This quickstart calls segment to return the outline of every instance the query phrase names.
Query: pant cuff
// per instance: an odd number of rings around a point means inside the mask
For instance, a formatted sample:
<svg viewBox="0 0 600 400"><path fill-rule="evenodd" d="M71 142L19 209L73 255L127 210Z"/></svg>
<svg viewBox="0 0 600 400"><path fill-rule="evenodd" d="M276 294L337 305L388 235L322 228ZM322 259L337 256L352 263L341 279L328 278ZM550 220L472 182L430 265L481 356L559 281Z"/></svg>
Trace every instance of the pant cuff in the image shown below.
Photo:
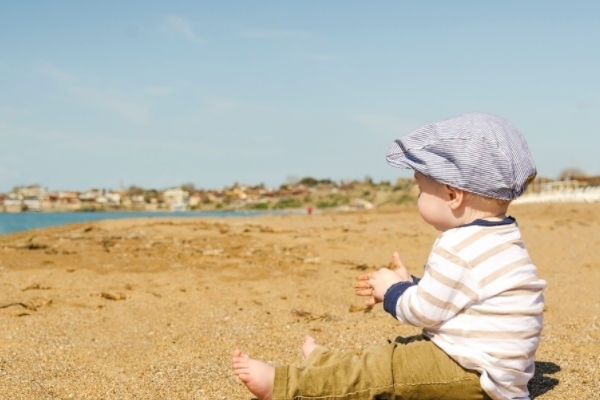
<svg viewBox="0 0 600 400"><path fill-rule="evenodd" d="M272 393L273 400L283 399L287 399L286 394L287 396L288 370L288 366L282 365L284 366L275 366L275 373L273 389L273 395Z"/></svg>

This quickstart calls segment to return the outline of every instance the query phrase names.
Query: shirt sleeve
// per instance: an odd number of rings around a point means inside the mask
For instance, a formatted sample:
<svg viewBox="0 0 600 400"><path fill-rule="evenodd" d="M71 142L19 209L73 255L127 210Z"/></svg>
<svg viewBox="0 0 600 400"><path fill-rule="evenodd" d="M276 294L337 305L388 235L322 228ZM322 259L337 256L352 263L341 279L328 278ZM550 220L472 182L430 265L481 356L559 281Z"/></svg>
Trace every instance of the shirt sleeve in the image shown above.
<svg viewBox="0 0 600 400"><path fill-rule="evenodd" d="M384 309L401 322L420 327L432 327L451 318L457 314L469 304L478 301L477 285L471 273L471 265L452 250L439 246L433 248L426 265L423 278L416 284L412 282L402 282L389 288L384 297Z"/></svg>

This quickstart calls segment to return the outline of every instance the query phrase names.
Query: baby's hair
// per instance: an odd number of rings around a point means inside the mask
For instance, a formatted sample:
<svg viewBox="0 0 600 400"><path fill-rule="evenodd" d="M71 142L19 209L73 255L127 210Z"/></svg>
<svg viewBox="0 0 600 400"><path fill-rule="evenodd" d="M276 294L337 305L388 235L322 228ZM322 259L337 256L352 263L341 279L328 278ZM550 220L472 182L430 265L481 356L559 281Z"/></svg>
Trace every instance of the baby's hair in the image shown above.
<svg viewBox="0 0 600 400"><path fill-rule="evenodd" d="M500 206L508 206L511 202L511 200L498 199L484 196L480 196L483 200L484 201L489 204L489 203L493 202Z"/></svg>
<svg viewBox="0 0 600 400"><path fill-rule="evenodd" d="M507 200L494 198L477 194L471 192L465 191L464 190L465 193L468 197L477 198L485 204L487 205L494 204L504 207L509 205L510 204L512 200Z"/></svg>

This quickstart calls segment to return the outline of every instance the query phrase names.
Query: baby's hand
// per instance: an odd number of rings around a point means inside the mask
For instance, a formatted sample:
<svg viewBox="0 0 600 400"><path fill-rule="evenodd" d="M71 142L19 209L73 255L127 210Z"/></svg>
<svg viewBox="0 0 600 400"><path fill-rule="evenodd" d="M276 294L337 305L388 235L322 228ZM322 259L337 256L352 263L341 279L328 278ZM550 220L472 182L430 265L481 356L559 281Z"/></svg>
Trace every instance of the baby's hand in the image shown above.
<svg viewBox="0 0 600 400"><path fill-rule="evenodd" d="M393 258L392 262L395 268L395 272L401 277L401 281L412 281L412 278L408 272L408 271L404 265L401 260L398 252L394 252L393 254Z"/></svg>
<svg viewBox="0 0 600 400"><path fill-rule="evenodd" d="M372 273L360 275L357 281L352 284L355 290L355 294L359 296L372 296L373 289L369 281L372 277Z"/></svg>
<svg viewBox="0 0 600 400"><path fill-rule="evenodd" d="M401 281L411 281L411 278L406 268L401 261L398 252L393 252L393 265L396 267L394 271L387 268L382 268L375 272L359 276L358 281L353 284L355 290L355 294L361 296L372 296L372 298L366 301L366 305L371 306L383 301L383 297L390 286Z"/></svg>
<svg viewBox="0 0 600 400"><path fill-rule="evenodd" d="M379 300L374 297L374 290L370 283L370 281L375 273L370 273L368 274L360 275L357 281L352 284L355 289L355 294L359 296L365 296L372 297L364 303L368 306L373 306L383 300Z"/></svg>

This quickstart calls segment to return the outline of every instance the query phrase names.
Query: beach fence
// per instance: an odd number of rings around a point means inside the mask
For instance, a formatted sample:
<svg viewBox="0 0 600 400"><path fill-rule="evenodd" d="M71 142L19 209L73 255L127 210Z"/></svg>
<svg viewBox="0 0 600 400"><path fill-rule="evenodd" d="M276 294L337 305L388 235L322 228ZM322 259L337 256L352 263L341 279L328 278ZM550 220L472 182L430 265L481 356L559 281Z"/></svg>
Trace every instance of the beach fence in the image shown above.
<svg viewBox="0 0 600 400"><path fill-rule="evenodd" d="M548 203L587 203L600 202L600 186L587 186L575 180L569 181L557 181L540 183L535 181L523 196L513 201L513 204Z"/></svg>

